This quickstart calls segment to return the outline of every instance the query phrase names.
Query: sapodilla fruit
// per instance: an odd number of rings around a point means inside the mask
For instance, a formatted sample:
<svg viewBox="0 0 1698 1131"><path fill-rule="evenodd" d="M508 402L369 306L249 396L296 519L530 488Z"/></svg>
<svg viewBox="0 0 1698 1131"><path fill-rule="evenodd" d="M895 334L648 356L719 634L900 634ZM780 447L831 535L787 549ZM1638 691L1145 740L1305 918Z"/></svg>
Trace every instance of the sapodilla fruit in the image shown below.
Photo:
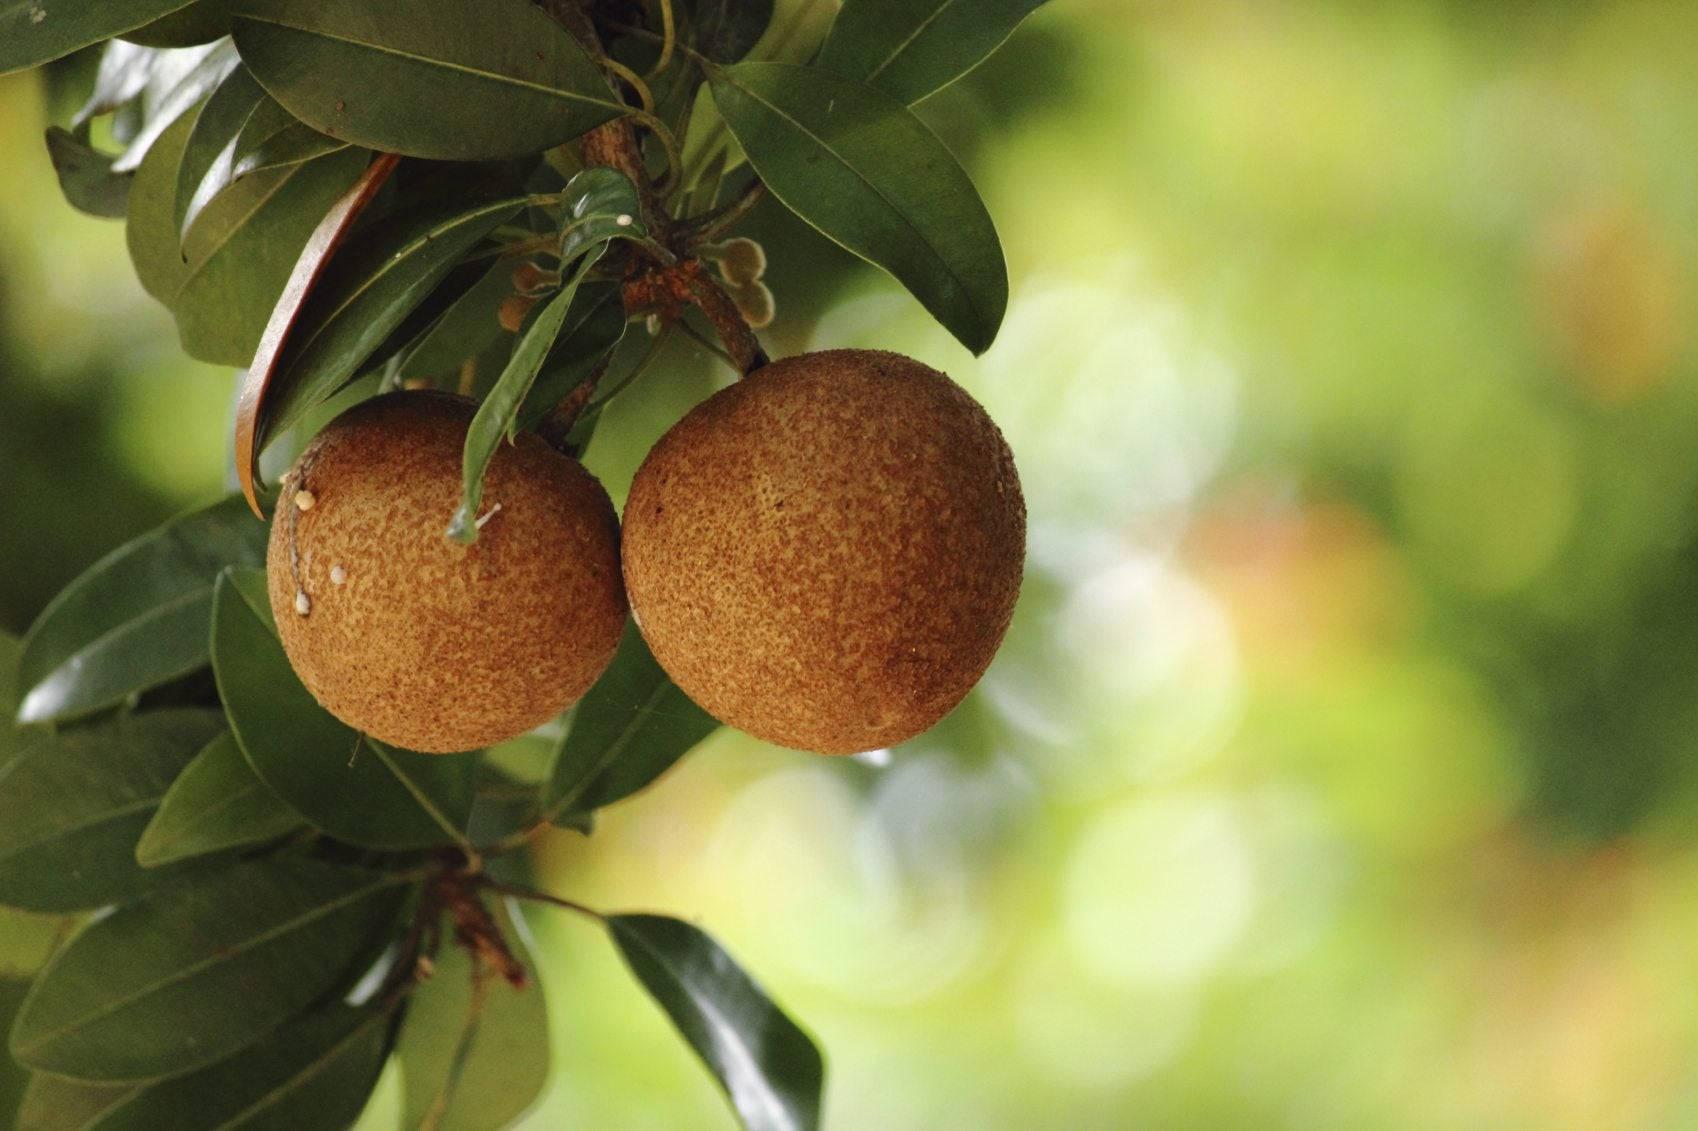
<svg viewBox="0 0 1698 1131"><path fill-rule="evenodd" d="M481 535L469 546L448 541L443 534L460 500L462 449L476 405L462 398L422 390L387 394L353 407L320 432L284 479L267 552L269 600L285 651L300 679L322 705L345 723L385 743L432 753L464 751L508 739L548 720L580 697L609 665L628 612L620 580L617 519L607 494L589 472L530 432L499 446L486 472Z"/></svg>
<svg viewBox="0 0 1698 1131"><path fill-rule="evenodd" d="M951 710L983 675L1008 626L1023 572L1025 509L1010 450L986 412L947 376L899 353L836 349L772 362L696 406L656 443L637 473L624 511L622 559L632 614L658 662L689 696L718 719L775 744L827 754L851 753L896 744L929 728Z"/></svg>

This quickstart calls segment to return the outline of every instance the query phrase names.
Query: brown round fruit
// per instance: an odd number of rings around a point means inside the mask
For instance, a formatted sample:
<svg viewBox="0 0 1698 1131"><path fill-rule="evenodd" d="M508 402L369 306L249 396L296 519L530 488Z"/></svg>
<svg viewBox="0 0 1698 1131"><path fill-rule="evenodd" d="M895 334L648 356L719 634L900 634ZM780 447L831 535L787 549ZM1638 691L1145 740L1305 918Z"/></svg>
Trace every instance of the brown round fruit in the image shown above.
<svg viewBox="0 0 1698 1131"><path fill-rule="evenodd" d="M620 580L617 520L606 492L587 471L530 433L498 448L485 477L483 526L473 545L458 545L443 536L460 499L462 447L476 406L465 399L432 392L397 392L365 402L339 417L315 438L283 481L268 551L269 598L285 651L301 680L323 706L347 724L384 742L427 753L463 751L506 740L552 718L587 691L612 659L627 611Z"/></svg>
<svg viewBox="0 0 1698 1131"><path fill-rule="evenodd" d="M985 411L946 376L908 357L883 351L839 350L802 355L770 364L695 407L654 446L635 477L624 513L623 566L634 615L657 660L688 695L720 720L777 744L830 755L890 746L931 727L957 704L983 674L1005 633L1020 586L1026 517L1011 452Z"/></svg>

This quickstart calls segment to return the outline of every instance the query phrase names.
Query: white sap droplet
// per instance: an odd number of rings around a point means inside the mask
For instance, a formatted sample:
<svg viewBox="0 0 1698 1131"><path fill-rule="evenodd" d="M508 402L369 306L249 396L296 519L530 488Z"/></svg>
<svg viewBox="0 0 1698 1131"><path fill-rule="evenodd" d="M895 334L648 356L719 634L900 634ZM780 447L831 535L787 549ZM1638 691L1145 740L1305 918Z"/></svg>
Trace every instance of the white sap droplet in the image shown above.
<svg viewBox="0 0 1698 1131"><path fill-rule="evenodd" d="M502 504L496 502L487 513L476 519L474 524L480 531L491 518L502 509Z"/></svg>
<svg viewBox="0 0 1698 1131"><path fill-rule="evenodd" d="M294 604L295 610L297 614L304 617L310 613L311 605L310 599L304 591L297 591Z"/></svg>
<svg viewBox="0 0 1698 1131"><path fill-rule="evenodd" d="M330 571L330 579L332 583L339 586L345 584L347 580L347 571L342 565L338 564L332 567Z"/></svg>
<svg viewBox="0 0 1698 1131"><path fill-rule="evenodd" d="M293 501L297 509L303 511L311 510L317 499L311 491L303 489L295 493Z"/></svg>
<svg viewBox="0 0 1698 1131"><path fill-rule="evenodd" d="M633 217L628 214L621 214L615 217L615 225L622 227L629 227L633 222Z"/></svg>

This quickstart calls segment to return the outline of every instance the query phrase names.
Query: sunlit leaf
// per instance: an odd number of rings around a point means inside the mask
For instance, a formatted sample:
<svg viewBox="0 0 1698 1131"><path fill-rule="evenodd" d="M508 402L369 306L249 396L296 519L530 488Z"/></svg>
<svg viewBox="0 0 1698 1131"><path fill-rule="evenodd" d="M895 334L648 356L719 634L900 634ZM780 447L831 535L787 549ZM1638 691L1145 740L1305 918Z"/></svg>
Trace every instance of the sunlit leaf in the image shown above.
<svg viewBox="0 0 1698 1131"><path fill-rule="evenodd" d="M895 98L859 83L807 67L772 63L746 63L711 71L714 101L762 179L786 206L835 242L889 271L952 333L976 354L984 351L997 334L1007 303L1007 273L994 225L966 174L939 139Z"/></svg>
<svg viewBox="0 0 1698 1131"><path fill-rule="evenodd" d="M56 733L38 730L27 735L17 753L0 768L0 903L37 911L64 911L91 908L128 898L173 876L141 869L133 857L136 841L175 777L221 728L217 712L197 710L165 710L120 716Z"/></svg>
<svg viewBox="0 0 1698 1131"><path fill-rule="evenodd" d="M818 67L872 85L911 105L960 77L987 58L1043 0L845 0L815 63Z"/></svg>
<svg viewBox="0 0 1698 1131"><path fill-rule="evenodd" d="M233 179L232 167L236 137L265 94L244 66L237 65L224 79L206 100L197 113L179 165L174 200L174 221L181 234L211 199Z"/></svg>
<svg viewBox="0 0 1698 1131"><path fill-rule="evenodd" d="M511 1125L535 1100L547 1080L550 1064L549 1033L544 994L534 979L524 988L516 988L487 968L479 971L465 948L449 940L435 955L433 975L411 994L407 1020L397 1046L404 1081L403 1126L430 1126L442 1131L495 1131ZM514 957L530 971L536 968L509 906L502 904L491 909ZM477 977L484 979L481 992L473 984Z"/></svg>
<svg viewBox="0 0 1698 1131"><path fill-rule="evenodd" d="M46 145L61 191L67 202L80 211L105 218L122 218L126 213L132 176L112 173L112 157L97 150L78 137L58 127L50 127L46 132Z"/></svg>
<svg viewBox="0 0 1698 1131"><path fill-rule="evenodd" d="M212 590L219 570L228 565L262 565L269 530L243 507L240 499L231 498L180 517L110 553L65 588L38 617L25 640L17 679L24 700L17 716L25 723L67 718L109 706L135 692L170 681L207 663Z"/></svg>
<svg viewBox="0 0 1698 1131"><path fill-rule="evenodd" d="M237 138L232 160L231 175L233 179L261 170L299 163L346 147L346 143L322 134L296 119L267 95L258 104Z"/></svg>
<svg viewBox="0 0 1698 1131"><path fill-rule="evenodd" d="M577 136L627 109L613 97L600 71L574 39L527 0L482 0L474 6L455 0L403 0L382 4L327 4L304 0L249 0L236 21L234 35L244 59L273 96L299 118L323 133L374 149L445 160L477 160L538 152Z"/></svg>
<svg viewBox="0 0 1698 1131"><path fill-rule="evenodd" d="M154 49L114 38L104 46L98 65L95 82L88 98L72 119L72 128L77 129L94 117L108 113L141 94L151 75L158 52Z"/></svg>
<svg viewBox="0 0 1698 1131"><path fill-rule="evenodd" d="M192 0L101 0L96 4L83 0L0 0L0 74L44 63L81 48L136 28L187 5Z"/></svg>
<svg viewBox="0 0 1698 1131"><path fill-rule="evenodd" d="M196 1069L224 1058L269 1033L349 978L376 932L393 921L407 877L293 859L273 859L233 865L157 891L92 923L55 956L31 990L11 1034L11 1053L30 1068L97 1081L140 1081Z"/></svg>
<svg viewBox="0 0 1698 1131"><path fill-rule="evenodd" d="M685 696L657 664L633 621L628 623L612 664L574 710L571 727L556 759L544 797L545 809L564 815L587 812L621 799L651 783L720 725Z"/></svg>
<svg viewBox="0 0 1698 1131"><path fill-rule="evenodd" d="M206 51L193 68L173 82L165 83L156 100L150 100L142 126L113 164L114 172L131 172L139 167L151 147L162 133L214 91L240 62L231 43L223 42ZM150 85L160 83L161 77L171 73L156 66L150 74Z"/></svg>
<svg viewBox="0 0 1698 1131"><path fill-rule="evenodd" d="M220 694L237 740L258 778L306 821L335 838L363 846L392 849L454 844L454 831L465 829L472 802L476 757L427 755L391 748L359 734L319 706L294 673L273 629L262 571L228 571L219 578L213 613L212 656Z"/></svg>
<svg viewBox="0 0 1698 1131"><path fill-rule="evenodd" d="M254 773L233 736L226 731L207 745L178 775L143 832L134 850L138 864L151 868L194 856L272 840L303 826L300 817L284 803Z"/></svg>
<svg viewBox="0 0 1698 1131"><path fill-rule="evenodd" d="M288 1024L247 1049L192 1073L134 1087L71 1081L54 1089L54 1099L84 1109L105 1103L97 1118L76 1122L54 1120L46 1104L37 1101L31 1105L42 1118L38 1127L85 1131L247 1131L349 1126L358 1115L379 1076L393 1019L389 1011L353 1008L334 1002Z"/></svg>
<svg viewBox="0 0 1698 1131"><path fill-rule="evenodd" d="M714 940L694 926L672 918L643 914L609 916L607 926L626 963L715 1076L747 1131L805 1131L818 1127L824 1069L820 1054L806 1033L785 1015Z"/></svg>

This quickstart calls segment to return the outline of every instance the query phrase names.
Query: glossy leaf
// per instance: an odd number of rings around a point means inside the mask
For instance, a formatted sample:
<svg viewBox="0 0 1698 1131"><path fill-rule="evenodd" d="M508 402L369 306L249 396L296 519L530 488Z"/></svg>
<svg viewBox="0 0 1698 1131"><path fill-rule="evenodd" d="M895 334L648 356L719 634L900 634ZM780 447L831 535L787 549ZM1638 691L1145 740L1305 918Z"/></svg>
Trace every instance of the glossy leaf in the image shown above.
<svg viewBox="0 0 1698 1131"><path fill-rule="evenodd" d="M17 1060L39 1070L95 1081L140 1081L196 1069L226 1057L273 1031L348 979L376 933L393 921L407 877L328 865L301 859L272 859L238 864L160 890L91 924L56 955L39 977L12 1030L10 1048Z"/></svg>
<svg viewBox="0 0 1698 1131"><path fill-rule="evenodd" d="M190 4L168 15L125 33L125 38L133 42L157 47L178 48L211 42L229 33L232 0L194 0Z"/></svg>
<svg viewBox="0 0 1698 1131"><path fill-rule="evenodd" d="M845 0L815 63L818 67L884 90L904 103L912 104L959 78L988 57L1043 0Z"/></svg>
<svg viewBox="0 0 1698 1131"><path fill-rule="evenodd" d="M560 26L527 0L485 0L473 5L454 0L399 0L383 4L328 4L305 0L252 0L235 20L234 35L243 57L272 95L297 117L326 134L374 149L445 160L477 160L534 153L575 137L627 109L613 97L598 67Z"/></svg>
<svg viewBox="0 0 1698 1131"><path fill-rule="evenodd" d="M824 1071L821 1056L809 1037L790 1019L711 937L685 922L653 914L610 915L607 928L629 967L715 1076L747 1131L804 1131L818 1127Z"/></svg>
<svg viewBox="0 0 1698 1131"><path fill-rule="evenodd" d="M588 377L593 369L607 359L620 342L628 325L618 285L595 283L580 286L562 327L516 419L516 427L522 431L536 428L569 393ZM598 410L598 406L585 410L579 417L580 422ZM572 440L578 441L578 428L574 425ZM578 443L575 450L582 451L583 445Z"/></svg>
<svg viewBox="0 0 1698 1131"><path fill-rule="evenodd" d="M97 150L78 137L58 127L50 127L46 132L46 146L63 196L74 208L91 215L108 218L120 218L126 215L131 176L112 173L112 157Z"/></svg>
<svg viewBox="0 0 1698 1131"><path fill-rule="evenodd" d="M400 161L391 153L373 159L350 188L325 212L302 249L268 317L252 362L239 387L233 441L235 469L241 492L256 515L262 515L255 484L260 447L260 415L273 387L280 361L308 297L328 267L331 258Z"/></svg>
<svg viewBox="0 0 1698 1131"><path fill-rule="evenodd" d="M216 711L163 710L113 718L56 733L37 731L26 736L19 750L0 769L0 902L28 910L56 912L93 908L127 898L175 876L143 870L134 860L135 843L175 777L219 730L221 723Z"/></svg>
<svg viewBox="0 0 1698 1131"><path fill-rule="evenodd" d="M88 98L72 119L72 129L78 129L94 117L111 112L142 93L152 73L158 52L153 49L115 38L106 44L97 67L95 82Z"/></svg>
<svg viewBox="0 0 1698 1131"><path fill-rule="evenodd" d="M294 117L267 95L259 103L237 137L231 167L231 177L235 179L260 170L299 163L346 147L346 143L314 130Z"/></svg>
<svg viewBox="0 0 1698 1131"><path fill-rule="evenodd" d="M806 67L772 63L748 63L712 70L713 99L755 168L775 196L808 223L849 250L886 269L971 351L981 354L995 338L1007 304L1007 272L994 226L965 172L938 138L895 98L853 81Z"/></svg>
<svg viewBox="0 0 1698 1131"><path fill-rule="evenodd" d="M365 847L395 849L454 844L454 831L464 829L472 805L475 757L427 755L390 748L359 734L320 707L293 672L272 627L262 571L227 571L219 579L213 614L212 659L219 689L233 732L257 777L305 820L332 837Z"/></svg>
<svg viewBox="0 0 1698 1131"><path fill-rule="evenodd" d="M720 725L686 696L662 671L633 622L628 623L612 664L575 708L570 729L556 759L544 797L545 810L561 814L584 813L624 798L652 782Z"/></svg>
<svg viewBox="0 0 1698 1131"><path fill-rule="evenodd" d="M196 115L179 164L174 200L174 223L179 233L184 232L191 221L219 191L231 182L236 137L265 95L245 67L239 65L231 71L206 100Z"/></svg>
<svg viewBox="0 0 1698 1131"><path fill-rule="evenodd" d="M461 501L451 518L445 536L464 545L476 541L484 475L500 443L513 435L514 421L561 328L583 274L587 273L588 263L543 306L524 331L499 379L479 406L468 429L464 448Z"/></svg>
<svg viewBox="0 0 1698 1131"><path fill-rule="evenodd" d="M162 76L169 76L171 72L155 66L150 75L150 86L162 87L156 99L150 100L142 126L113 164L114 172L131 172L139 167L151 147L162 133L214 91L238 64L239 60L232 45L225 41L206 51L193 68L174 81L161 82Z"/></svg>
<svg viewBox="0 0 1698 1131"><path fill-rule="evenodd" d="M466 949L450 940L436 952L434 975L413 992L397 1049L404 1081L402 1126L430 1126L442 1131L495 1131L511 1125L535 1101L547 1080L550 1065L548 1021L543 990L534 979L520 990L485 968L482 1007L474 1010L474 979L481 975ZM512 908L504 902L490 908L508 945L521 964L534 972L535 964L520 932L514 928Z"/></svg>
<svg viewBox="0 0 1698 1131"><path fill-rule="evenodd" d="M138 691L170 681L206 664L212 593L219 570L228 565L262 565L269 529L246 511L239 499L231 498L180 517L110 553L65 588L38 617L24 642L17 681L24 698L17 717L24 723L63 719L109 706Z"/></svg>
<svg viewBox="0 0 1698 1131"><path fill-rule="evenodd" d="M190 857L272 840L302 827L301 818L281 800L254 773L233 736L227 731L207 744L171 785L135 847L136 861L145 867L156 867Z"/></svg>
<svg viewBox="0 0 1698 1131"><path fill-rule="evenodd" d="M382 1067L392 1016L374 1009L356 1009L334 1002L288 1024L247 1049L198 1071L137 1087L124 1086L113 1096L113 1085L70 1082L88 1095L80 1101L59 1088L60 1099L84 1108L106 1103L98 1115L79 1122L43 1122L40 1127L82 1131L253 1131L349 1126L358 1117Z"/></svg>
<svg viewBox="0 0 1698 1131"><path fill-rule="evenodd" d="M187 5L191 0L101 0L96 4L86 0L0 0L0 74L31 67L60 57L78 49L136 28Z"/></svg>
<svg viewBox="0 0 1698 1131"><path fill-rule="evenodd" d="M641 219L640 200L636 188L627 176L610 167L596 166L574 175L562 191L568 210L563 224L560 257L562 265L591 250L598 251L614 238L645 238L648 232Z"/></svg>
<svg viewBox="0 0 1698 1131"><path fill-rule="evenodd" d="M453 302L408 352L396 375L397 381L403 385L410 380L433 380L456 374L464 362L510 333L499 324L499 313L502 302L515 292L512 279L513 265L510 261L497 261L484 275Z"/></svg>
<svg viewBox="0 0 1698 1131"><path fill-rule="evenodd" d="M99 1116L136 1091L136 1084L101 1084L42 1073L32 1073L19 1106L15 1131L86 1131L99 1126Z"/></svg>
<svg viewBox="0 0 1698 1131"><path fill-rule="evenodd" d="M258 407L252 451L261 452L272 437L296 423L304 412L342 387L390 333L486 234L520 210L529 197L508 196L469 203L458 199L428 203L423 208L385 219L340 253L303 312Z"/></svg>
<svg viewBox="0 0 1698 1131"><path fill-rule="evenodd" d="M722 63L733 63L743 58L760 39L772 21L773 13L772 0L700 0L695 9L696 50L711 60Z"/></svg>
<svg viewBox="0 0 1698 1131"><path fill-rule="evenodd" d="M184 115L161 135L134 176L129 194L125 233L128 252L139 282L147 293L169 306L189 272L180 252L180 235L174 224L176 175L194 119Z"/></svg>

